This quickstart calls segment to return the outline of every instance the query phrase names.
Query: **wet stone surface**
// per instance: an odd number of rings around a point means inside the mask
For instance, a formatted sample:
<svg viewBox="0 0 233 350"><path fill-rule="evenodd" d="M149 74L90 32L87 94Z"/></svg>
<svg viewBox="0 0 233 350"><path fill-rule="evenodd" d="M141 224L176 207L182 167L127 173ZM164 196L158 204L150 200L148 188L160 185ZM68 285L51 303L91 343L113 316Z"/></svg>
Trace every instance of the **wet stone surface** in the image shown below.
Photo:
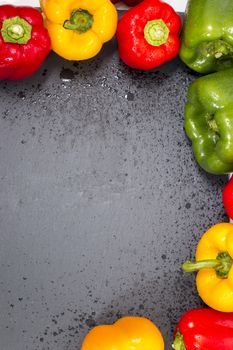
<svg viewBox="0 0 233 350"><path fill-rule="evenodd" d="M175 325L181 314L190 308L202 305L195 290L195 276L183 274L180 264L187 258L193 257L197 241L207 228L220 221L226 221L221 199L221 190L227 178L208 175L199 169L193 157L190 145L183 130L183 111L188 85L196 77L177 60L154 72L133 71L120 63L114 44L108 44L98 58L82 63L66 62L52 54L37 74L24 82L0 82L0 182L0 328L1 350L73 350L78 349L86 332L96 324L113 321L122 315L144 315L158 324L166 340L166 349L170 349L170 344Z"/></svg>

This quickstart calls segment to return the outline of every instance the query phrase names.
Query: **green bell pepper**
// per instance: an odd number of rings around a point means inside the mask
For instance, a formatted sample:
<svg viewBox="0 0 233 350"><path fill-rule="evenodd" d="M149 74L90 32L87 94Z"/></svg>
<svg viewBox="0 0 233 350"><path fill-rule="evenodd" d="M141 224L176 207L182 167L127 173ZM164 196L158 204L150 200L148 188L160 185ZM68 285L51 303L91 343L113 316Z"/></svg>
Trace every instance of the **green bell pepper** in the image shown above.
<svg viewBox="0 0 233 350"><path fill-rule="evenodd" d="M199 78L190 85L188 92L188 100L185 107L185 130L187 135L191 141L195 157L200 166L206 171L213 174L221 174L233 172L233 69L229 69Z"/></svg>
<svg viewBox="0 0 233 350"><path fill-rule="evenodd" d="M182 43L180 53L181 60L190 68L197 72L205 74L233 67L233 0L189 0L187 5L186 12L182 34Z"/></svg>

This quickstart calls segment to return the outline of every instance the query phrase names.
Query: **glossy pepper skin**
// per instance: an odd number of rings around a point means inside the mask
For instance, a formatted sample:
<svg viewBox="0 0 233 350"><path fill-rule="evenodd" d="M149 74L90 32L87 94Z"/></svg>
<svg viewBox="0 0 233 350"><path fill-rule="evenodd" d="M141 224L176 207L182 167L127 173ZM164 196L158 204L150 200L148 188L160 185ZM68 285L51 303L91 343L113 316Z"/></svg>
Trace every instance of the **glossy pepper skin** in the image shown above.
<svg viewBox="0 0 233 350"><path fill-rule="evenodd" d="M186 65L197 72L205 74L228 68L233 67L233 1L229 0L189 0L187 5L186 12L182 34L182 43L180 53L180 57Z"/></svg>
<svg viewBox="0 0 233 350"><path fill-rule="evenodd" d="M196 252L196 262L186 261L183 265L183 269L187 272L198 271L196 278L197 289L200 297L208 306L218 311L227 312L233 312L233 231L233 224L229 223L220 223L209 229L202 237L198 244Z"/></svg>
<svg viewBox="0 0 233 350"><path fill-rule="evenodd" d="M223 202L226 212L231 219L233 220L233 176L232 176L228 183L224 186L223 193L222 198L223 196Z"/></svg>
<svg viewBox="0 0 233 350"><path fill-rule="evenodd" d="M180 45L179 34L181 27L181 19L171 6L158 0L144 0L143 2L129 10L122 16L118 23L117 31L118 49L120 57L124 63L133 68L144 70L147 70L155 68L176 57L179 51Z"/></svg>
<svg viewBox="0 0 233 350"><path fill-rule="evenodd" d="M95 327L87 334L82 345L81 350L149 350L164 350L164 343L163 338L160 332L156 326L149 320L145 318L139 317L123 317L115 323L111 325L103 325Z"/></svg>
<svg viewBox="0 0 233 350"><path fill-rule="evenodd" d="M187 135L191 141L195 157L200 166L206 171L213 174L221 174L233 172L233 98L233 69L230 69L199 78L191 84L188 93L188 100L185 109L185 130Z"/></svg>
<svg viewBox="0 0 233 350"><path fill-rule="evenodd" d="M10 5L1 5L0 8L0 80L18 80L26 78L32 75L41 65L47 56L51 49L51 44L47 29L44 28L42 15L39 11L31 7L18 7Z"/></svg>
<svg viewBox="0 0 233 350"><path fill-rule="evenodd" d="M112 39L116 31L117 25L117 12L115 7L110 0L40 0L41 7L45 16L45 24L49 32L51 38L53 51L62 57L68 60L85 60L93 57L99 53L104 43Z"/></svg>
<svg viewBox="0 0 233 350"><path fill-rule="evenodd" d="M184 314L181 318L179 323L176 328L175 337L172 347L176 350L233 350L233 313L225 313L206 308L200 309L193 309Z"/></svg>

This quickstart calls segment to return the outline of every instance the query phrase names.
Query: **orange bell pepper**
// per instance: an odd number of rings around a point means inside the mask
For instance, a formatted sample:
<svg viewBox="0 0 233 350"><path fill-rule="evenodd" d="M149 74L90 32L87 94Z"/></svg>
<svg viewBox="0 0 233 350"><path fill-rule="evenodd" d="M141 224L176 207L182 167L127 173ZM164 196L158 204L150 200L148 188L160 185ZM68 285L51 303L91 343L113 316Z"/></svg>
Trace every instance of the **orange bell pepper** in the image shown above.
<svg viewBox="0 0 233 350"><path fill-rule="evenodd" d="M94 327L86 336L82 345L81 350L164 350L164 343L163 338L160 332L156 326L149 320L145 318L141 317L123 317L115 323L111 325L102 325Z"/></svg>

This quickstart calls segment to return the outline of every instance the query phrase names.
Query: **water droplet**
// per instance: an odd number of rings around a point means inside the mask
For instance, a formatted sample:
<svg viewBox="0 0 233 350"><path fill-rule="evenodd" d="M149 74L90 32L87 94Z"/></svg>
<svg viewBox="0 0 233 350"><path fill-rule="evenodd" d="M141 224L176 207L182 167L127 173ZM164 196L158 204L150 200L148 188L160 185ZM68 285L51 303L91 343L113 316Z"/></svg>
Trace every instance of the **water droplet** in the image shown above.
<svg viewBox="0 0 233 350"><path fill-rule="evenodd" d="M62 69L60 73L60 77L62 80L67 82L73 79L74 79L75 75L73 71L71 69L67 69L63 68Z"/></svg>
<svg viewBox="0 0 233 350"><path fill-rule="evenodd" d="M134 99L134 94L130 92L127 92L125 96L125 98L129 101L133 101Z"/></svg>
<svg viewBox="0 0 233 350"><path fill-rule="evenodd" d="M21 90L18 94L18 97L24 100L26 96L24 92L22 91Z"/></svg>

